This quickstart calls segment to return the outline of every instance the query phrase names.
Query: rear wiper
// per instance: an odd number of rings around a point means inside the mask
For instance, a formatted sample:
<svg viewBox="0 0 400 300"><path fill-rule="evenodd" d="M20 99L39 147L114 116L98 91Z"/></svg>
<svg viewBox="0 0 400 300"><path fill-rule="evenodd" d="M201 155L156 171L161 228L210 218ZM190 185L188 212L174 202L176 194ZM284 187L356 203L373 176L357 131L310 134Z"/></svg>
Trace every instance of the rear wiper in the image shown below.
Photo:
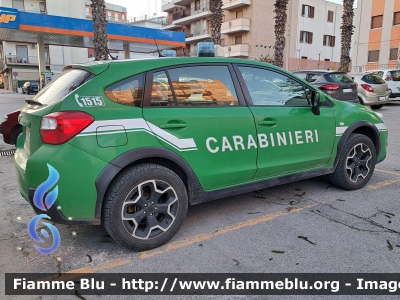
<svg viewBox="0 0 400 300"><path fill-rule="evenodd" d="M43 104L35 100L27 98L27 99L24 100L30 105L38 105L43 106Z"/></svg>

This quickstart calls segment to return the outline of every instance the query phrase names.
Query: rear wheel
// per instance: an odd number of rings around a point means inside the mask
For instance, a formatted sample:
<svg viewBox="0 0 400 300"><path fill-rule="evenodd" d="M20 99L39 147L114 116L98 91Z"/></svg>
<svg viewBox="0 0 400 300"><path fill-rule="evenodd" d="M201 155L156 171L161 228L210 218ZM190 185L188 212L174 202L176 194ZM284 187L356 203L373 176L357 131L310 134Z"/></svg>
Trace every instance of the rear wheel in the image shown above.
<svg viewBox="0 0 400 300"><path fill-rule="evenodd" d="M13 129L12 137L12 141L11 141L13 145L16 145L16 142L18 137L22 132L22 127L20 126L18 126Z"/></svg>
<svg viewBox="0 0 400 300"><path fill-rule="evenodd" d="M371 139L364 135L358 134L351 134L339 154L339 160L335 172L329 175L329 178L332 183L337 186L347 190L353 190L361 188L367 184L373 173L376 162L376 154L375 147Z"/></svg>
<svg viewBox="0 0 400 300"><path fill-rule="evenodd" d="M383 107L385 105L372 105L371 108L374 109L379 109Z"/></svg>
<svg viewBox="0 0 400 300"><path fill-rule="evenodd" d="M116 242L136 251L141 251L151 249L159 246L171 239L181 226L186 216L188 205L188 197L186 188L180 177L170 170L159 165L151 164L141 164L127 169L114 180L106 196L104 205L103 216L104 225L109 234Z"/></svg>
<svg viewBox="0 0 400 300"><path fill-rule="evenodd" d="M361 105L365 105L364 104L363 100L359 97L358 98L359 102Z"/></svg>

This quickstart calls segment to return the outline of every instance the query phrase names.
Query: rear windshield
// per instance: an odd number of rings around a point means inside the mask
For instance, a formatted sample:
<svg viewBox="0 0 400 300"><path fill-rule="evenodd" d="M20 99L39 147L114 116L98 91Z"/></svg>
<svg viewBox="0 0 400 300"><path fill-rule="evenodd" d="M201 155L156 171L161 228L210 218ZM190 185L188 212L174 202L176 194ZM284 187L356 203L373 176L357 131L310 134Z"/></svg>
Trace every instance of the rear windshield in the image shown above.
<svg viewBox="0 0 400 300"><path fill-rule="evenodd" d="M92 74L84 70L74 69L69 69L62 73L35 96L33 100L37 101L43 104L47 104L49 105L60 102L63 98L72 92L84 83L90 80L93 76Z"/></svg>
<svg viewBox="0 0 400 300"><path fill-rule="evenodd" d="M369 84L382 84L386 82L382 79L382 78L377 75L366 75L362 77L361 80Z"/></svg>
<svg viewBox="0 0 400 300"><path fill-rule="evenodd" d="M329 73L331 74L326 74L325 77L329 82L344 83L350 83L354 81L345 73Z"/></svg>
<svg viewBox="0 0 400 300"><path fill-rule="evenodd" d="M390 71L391 75L393 81L400 81L400 70L396 70L394 71Z"/></svg>

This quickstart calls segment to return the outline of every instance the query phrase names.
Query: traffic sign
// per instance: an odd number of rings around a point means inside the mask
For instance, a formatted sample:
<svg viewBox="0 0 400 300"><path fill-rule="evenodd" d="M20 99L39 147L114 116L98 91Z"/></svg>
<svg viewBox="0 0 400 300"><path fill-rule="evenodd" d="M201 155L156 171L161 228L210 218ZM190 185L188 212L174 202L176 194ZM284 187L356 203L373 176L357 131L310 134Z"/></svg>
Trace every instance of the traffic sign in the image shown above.
<svg viewBox="0 0 400 300"><path fill-rule="evenodd" d="M41 72L41 75L52 75L53 77L54 73L55 72L47 71L45 72Z"/></svg>
<svg viewBox="0 0 400 300"><path fill-rule="evenodd" d="M17 77L18 76L18 72L13 72L13 76Z"/></svg>

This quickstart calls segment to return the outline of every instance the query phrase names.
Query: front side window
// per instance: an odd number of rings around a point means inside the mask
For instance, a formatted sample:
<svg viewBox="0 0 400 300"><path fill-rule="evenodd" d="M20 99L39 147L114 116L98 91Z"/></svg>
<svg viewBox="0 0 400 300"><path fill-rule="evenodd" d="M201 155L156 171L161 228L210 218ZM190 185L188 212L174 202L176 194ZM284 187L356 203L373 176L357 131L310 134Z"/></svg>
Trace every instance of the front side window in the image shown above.
<svg viewBox="0 0 400 300"><path fill-rule="evenodd" d="M176 105L181 106L235 106L239 104L231 75L227 66L191 66L172 69L168 70L176 98Z"/></svg>
<svg viewBox="0 0 400 300"><path fill-rule="evenodd" d="M269 70L259 68L239 66L239 69L248 89L253 105L260 106L309 106L308 94L312 92L310 91L306 92L303 85L294 79L285 75Z"/></svg>
<svg viewBox="0 0 400 300"><path fill-rule="evenodd" d="M143 74L139 74L129 78L125 79L110 86L105 90L105 95L112 101L117 103L126 105L139 107L141 106L143 91Z"/></svg>

